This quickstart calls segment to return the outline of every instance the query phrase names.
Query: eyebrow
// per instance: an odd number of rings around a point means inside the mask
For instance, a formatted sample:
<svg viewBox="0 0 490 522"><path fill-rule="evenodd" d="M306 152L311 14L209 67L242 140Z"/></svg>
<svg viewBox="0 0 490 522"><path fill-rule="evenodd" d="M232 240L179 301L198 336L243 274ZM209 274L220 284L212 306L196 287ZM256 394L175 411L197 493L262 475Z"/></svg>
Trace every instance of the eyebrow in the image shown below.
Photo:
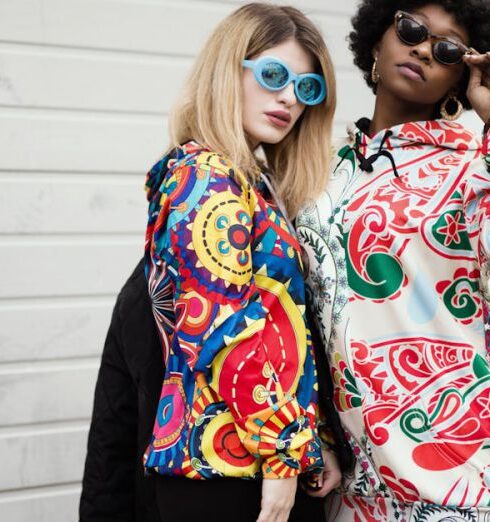
<svg viewBox="0 0 490 522"><path fill-rule="evenodd" d="M456 31L452 30L454 29L450 29L447 31L447 35L451 35L457 37L463 44L465 40L461 34ZM418 16L425 19L428 23L430 21L428 17L423 13L417 11L413 11L411 14ZM439 36L443 36L441 35L438 33Z"/></svg>

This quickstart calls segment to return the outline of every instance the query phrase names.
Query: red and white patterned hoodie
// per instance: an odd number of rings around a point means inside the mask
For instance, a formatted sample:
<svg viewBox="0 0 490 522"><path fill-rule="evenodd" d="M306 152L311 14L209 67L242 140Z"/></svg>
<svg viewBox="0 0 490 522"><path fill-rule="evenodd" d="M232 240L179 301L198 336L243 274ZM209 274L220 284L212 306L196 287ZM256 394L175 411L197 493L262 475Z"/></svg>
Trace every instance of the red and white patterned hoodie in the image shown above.
<svg viewBox="0 0 490 522"><path fill-rule="evenodd" d="M299 237L309 256L309 282L328 353L335 389L335 403L357 459L353 473L345 477L342 493L332 499L330 521L395 521L490 520L490 372L488 361L490 346L485 329L488 319L490 235L490 175L488 171L488 134L482 143L459 123L436 120L402 124L369 137L366 131L370 122L364 118L349 130L349 135L336 152L336 162L326 190L312 207L303 210L297 221Z"/></svg>

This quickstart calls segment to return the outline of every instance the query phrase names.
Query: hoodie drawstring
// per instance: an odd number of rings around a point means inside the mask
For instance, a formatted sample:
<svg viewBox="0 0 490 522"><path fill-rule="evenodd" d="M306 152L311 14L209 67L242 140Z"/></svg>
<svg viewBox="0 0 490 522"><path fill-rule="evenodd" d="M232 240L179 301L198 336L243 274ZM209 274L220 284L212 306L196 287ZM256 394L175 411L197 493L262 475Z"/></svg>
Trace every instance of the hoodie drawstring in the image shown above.
<svg viewBox="0 0 490 522"><path fill-rule="evenodd" d="M360 151L361 142L359 133L356 134L355 143L353 147L349 147L344 153L337 167L340 165L350 151L354 151L360 167L364 172L373 173L373 165L377 160L381 156L387 157L390 161L395 177L399 177L399 176L394 159L391 153L383 147L387 139L393 134L391 130L387 130L382 139L377 152L368 157L364 156Z"/></svg>

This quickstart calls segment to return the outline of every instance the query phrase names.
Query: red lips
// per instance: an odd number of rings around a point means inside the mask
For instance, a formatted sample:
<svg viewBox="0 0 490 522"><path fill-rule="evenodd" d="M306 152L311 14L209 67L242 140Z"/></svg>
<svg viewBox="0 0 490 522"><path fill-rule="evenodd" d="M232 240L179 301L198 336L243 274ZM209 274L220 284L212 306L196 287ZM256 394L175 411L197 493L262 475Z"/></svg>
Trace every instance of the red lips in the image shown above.
<svg viewBox="0 0 490 522"><path fill-rule="evenodd" d="M425 75L422 68L417 64L413 62L406 62L398 65L400 66L398 67L406 67L420 76L422 80L426 80Z"/></svg>
<svg viewBox="0 0 490 522"><path fill-rule="evenodd" d="M291 116L288 112L279 110L277 111L271 111L264 113L268 116L271 116L280 120L284 121L285 123L289 123L291 120Z"/></svg>

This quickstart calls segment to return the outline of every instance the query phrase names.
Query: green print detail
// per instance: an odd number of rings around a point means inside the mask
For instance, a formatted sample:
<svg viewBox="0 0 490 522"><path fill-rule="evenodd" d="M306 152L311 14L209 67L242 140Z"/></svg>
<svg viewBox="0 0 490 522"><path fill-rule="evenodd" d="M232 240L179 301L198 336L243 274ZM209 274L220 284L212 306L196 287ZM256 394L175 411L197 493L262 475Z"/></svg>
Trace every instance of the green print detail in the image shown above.
<svg viewBox="0 0 490 522"><path fill-rule="evenodd" d="M471 250L471 246L466 229L466 225L463 214L460 210L451 210L442 214L432 227L432 232L435 239L437 241L446 248L453 250L467 251Z"/></svg>
<svg viewBox="0 0 490 522"><path fill-rule="evenodd" d="M472 522L477 522L477 515L473 509L469 508L460 508L445 506L442 508L438 506L430 504L420 503L422 504L417 505L413 516L413 522L430 522L437 519L432 518L439 514L444 516L441 520L449 520L447 521L456 520L462 520ZM447 516L448 512L453 513L459 518Z"/></svg>
<svg viewBox="0 0 490 522"><path fill-rule="evenodd" d="M326 255L320 242L320 239L318 238L315 239L312 234L305 231L303 231L303 236L306 240L311 246L315 256L315 258L318 264L321 265L325 259Z"/></svg>
<svg viewBox="0 0 490 522"><path fill-rule="evenodd" d="M362 497L369 495L371 488L375 487L375 482L380 479L375 474L375 467L372 461L372 453L367 435L362 435L359 445L354 444L354 453L356 454L356 458L359 464L359 474L355 483L354 488L355 494Z"/></svg>
<svg viewBox="0 0 490 522"><path fill-rule="evenodd" d="M339 164L337 166L341 163L346 160L348 160L351 164L352 169L355 169L355 154L352 148L348 145L347 145L343 147L338 151L337 155L340 160ZM334 171L335 173L336 169L336 167Z"/></svg>
<svg viewBox="0 0 490 522"><path fill-rule="evenodd" d="M473 370L477 378L482 378L486 377L490 375L490 369L488 364L484 358L477 354L474 359L473 364Z"/></svg>
<svg viewBox="0 0 490 522"><path fill-rule="evenodd" d="M347 382L345 386L346 391L350 392L352 394L351 401L351 406L354 408L361 406L361 397L358 389L355 384L355 380L350 370L346 368L344 375Z"/></svg>
<svg viewBox="0 0 490 522"><path fill-rule="evenodd" d="M474 280L466 278L460 278L451 283L443 294L443 301L447 309L458 319L466 319L474 316L478 309L477 304L472 296L467 293L468 286L470 288L472 293L478 292L478 282Z"/></svg>
<svg viewBox="0 0 490 522"><path fill-rule="evenodd" d="M416 442L420 442L423 440L417 435L427 432L430 428L430 423L426 412L418 408L413 408L403 413L400 422L401 429L405 435Z"/></svg>
<svg viewBox="0 0 490 522"><path fill-rule="evenodd" d="M401 266L397 259L390 255L385 253L372 253L367 259L365 266L365 270L370 280L363 279L354 268L351 261L349 251L346 249L346 258L348 281L352 290L362 297L373 299L385 299L395 294L401 287L404 277L403 271Z"/></svg>

